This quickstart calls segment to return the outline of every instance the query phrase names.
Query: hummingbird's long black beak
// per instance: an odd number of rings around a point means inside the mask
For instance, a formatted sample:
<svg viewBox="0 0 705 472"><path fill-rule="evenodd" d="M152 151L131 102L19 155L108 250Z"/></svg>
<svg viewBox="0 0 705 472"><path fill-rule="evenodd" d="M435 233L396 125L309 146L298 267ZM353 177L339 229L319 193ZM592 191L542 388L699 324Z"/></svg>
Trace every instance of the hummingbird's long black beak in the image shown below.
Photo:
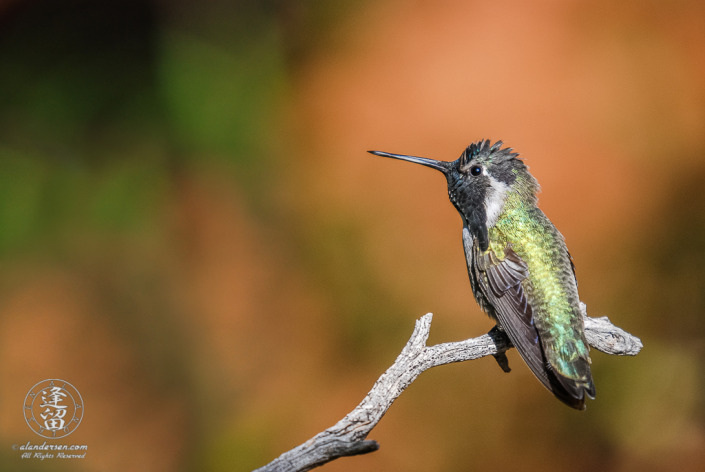
<svg viewBox="0 0 705 472"><path fill-rule="evenodd" d="M379 156L397 159L411 162L423 165L440 171L445 174L449 171L450 162L442 161L421 157L388 153L379 151L367 151L370 153Z"/></svg>

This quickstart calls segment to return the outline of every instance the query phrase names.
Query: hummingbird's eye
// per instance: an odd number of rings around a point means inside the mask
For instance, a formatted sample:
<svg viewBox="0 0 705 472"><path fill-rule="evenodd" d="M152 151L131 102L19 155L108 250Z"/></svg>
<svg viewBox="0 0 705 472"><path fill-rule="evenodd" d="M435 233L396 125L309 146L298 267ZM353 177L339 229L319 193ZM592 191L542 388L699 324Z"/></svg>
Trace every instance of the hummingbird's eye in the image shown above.
<svg viewBox="0 0 705 472"><path fill-rule="evenodd" d="M470 167L470 172L472 176L477 176L481 174L482 172L482 167L478 165L477 165Z"/></svg>

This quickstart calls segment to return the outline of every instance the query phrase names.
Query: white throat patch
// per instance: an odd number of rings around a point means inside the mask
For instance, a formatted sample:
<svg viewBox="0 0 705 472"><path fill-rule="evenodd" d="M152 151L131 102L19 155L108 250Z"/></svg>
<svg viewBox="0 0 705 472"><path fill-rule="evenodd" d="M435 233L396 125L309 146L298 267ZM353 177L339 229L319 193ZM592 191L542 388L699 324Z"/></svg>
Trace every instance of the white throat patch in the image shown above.
<svg viewBox="0 0 705 472"><path fill-rule="evenodd" d="M491 187L488 189L484 204L485 204L486 216L486 226L488 229L496 224L497 220L503 209L507 197L507 193L511 190L509 186L488 175Z"/></svg>

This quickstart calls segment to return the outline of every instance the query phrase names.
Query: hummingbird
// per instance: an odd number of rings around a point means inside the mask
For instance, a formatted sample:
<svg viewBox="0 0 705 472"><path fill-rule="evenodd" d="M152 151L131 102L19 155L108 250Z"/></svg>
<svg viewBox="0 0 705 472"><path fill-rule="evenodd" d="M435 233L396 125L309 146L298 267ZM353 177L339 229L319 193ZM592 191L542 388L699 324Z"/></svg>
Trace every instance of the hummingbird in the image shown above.
<svg viewBox="0 0 705 472"><path fill-rule="evenodd" d="M469 145L454 162L368 150L374 155L408 161L438 170L445 175L450 200L460 214L462 221L462 239L472 292L478 304L496 323L496 329L504 332L538 380L560 400L572 408L584 410L586 397L595 398L595 389L590 368L589 346L585 337L574 266L562 235L537 205L538 182L512 148L503 148L503 141L481 140ZM505 359L497 358L504 371L509 370Z"/></svg>

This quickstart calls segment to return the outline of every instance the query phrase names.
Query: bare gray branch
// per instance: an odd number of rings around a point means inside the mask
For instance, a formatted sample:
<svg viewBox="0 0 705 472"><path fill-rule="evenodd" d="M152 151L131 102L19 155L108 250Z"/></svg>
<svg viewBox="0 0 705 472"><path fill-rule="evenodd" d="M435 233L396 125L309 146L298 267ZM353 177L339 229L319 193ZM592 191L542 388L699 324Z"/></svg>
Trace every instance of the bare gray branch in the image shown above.
<svg viewBox="0 0 705 472"><path fill-rule="evenodd" d="M512 347L506 336L496 330L482 336L462 341L426 346L433 314L429 313L418 319L411 337L394 363L375 383L371 390L358 406L336 424L279 457L255 472L269 472L273 471L296 472L309 470L343 456L362 454L377 450L379 446L375 441L365 440L368 435L403 391L425 370L441 365L477 359L492 355L501 363L503 352ZM585 306L581 303L587 340L592 347L606 353L616 355L637 355L643 345L638 338L613 325L606 317L598 318L587 317Z"/></svg>

